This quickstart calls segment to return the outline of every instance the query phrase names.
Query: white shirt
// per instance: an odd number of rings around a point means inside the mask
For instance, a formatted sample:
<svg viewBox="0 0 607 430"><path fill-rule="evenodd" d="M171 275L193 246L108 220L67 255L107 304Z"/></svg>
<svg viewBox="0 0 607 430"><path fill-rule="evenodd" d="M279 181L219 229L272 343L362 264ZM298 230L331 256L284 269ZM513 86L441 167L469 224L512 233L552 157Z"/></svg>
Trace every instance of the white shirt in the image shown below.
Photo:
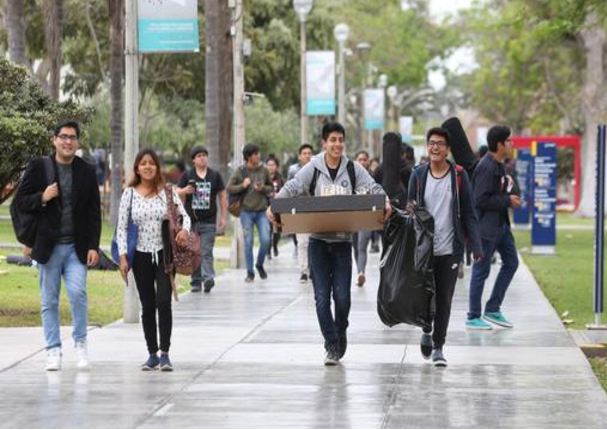
<svg viewBox="0 0 607 430"><path fill-rule="evenodd" d="M167 203L164 189L157 196L147 198L141 195L132 187L128 187L123 193L120 204L117 231L117 242L119 254L122 255L127 253L127 245L126 241L129 207L132 198L132 203L131 214L134 224L139 226L136 250L141 252L154 253L163 249L161 229L161 224L167 213ZM173 186L173 200L178 206L178 210L183 218L183 229L190 231L191 223L190 219Z"/></svg>

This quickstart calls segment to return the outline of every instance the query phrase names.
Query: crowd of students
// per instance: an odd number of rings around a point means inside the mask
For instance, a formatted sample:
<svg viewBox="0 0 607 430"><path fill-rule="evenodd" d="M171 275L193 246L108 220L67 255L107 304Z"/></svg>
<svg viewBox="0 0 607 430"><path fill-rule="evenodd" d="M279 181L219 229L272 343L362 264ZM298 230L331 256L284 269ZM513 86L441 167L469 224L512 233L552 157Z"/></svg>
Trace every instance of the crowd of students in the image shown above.
<svg viewBox="0 0 607 430"><path fill-rule="evenodd" d="M505 126L494 126L488 132L488 151L477 164L472 177L450 160L451 136L445 128L431 128L426 135L427 159L416 167L412 147L405 144L397 133L386 133L383 141L401 144L401 159L373 167L367 151L358 151L352 160L346 156L346 130L340 123L327 122L321 130L321 151L315 155L313 145L303 144L298 148L298 162L288 167L287 182L281 178L279 158L271 155L263 163L260 146L250 142L243 149L243 165L235 168L226 185L220 173L209 167L209 151L199 144L191 149L192 169L184 172L177 185L166 188L159 156L151 149L143 149L136 156L128 184L121 198L116 235L121 276L127 281L129 271L133 271L142 307L142 323L148 354L141 370L174 370L169 356L172 327L172 275L164 268L170 254L161 227L170 199L176 203L183 222L174 239L178 245L185 245L191 232L196 232L202 241L202 261L191 276L191 291L208 293L216 286L213 251L216 235L227 227L228 195L238 195L241 199L240 221L244 232L246 268L244 281L250 284L267 278L265 260L279 255L280 232L269 200L310 194L314 195L366 193L385 195L385 220L391 218L393 206L406 211L420 205L430 211L435 223L433 265L435 288L435 314L432 326L422 333L420 343L421 354L438 366L447 366L444 349L458 270L467 247L474 257L470 287L467 329L490 330L495 325L508 328L514 327L501 311L506 292L519 264L507 210L521 204L520 198L510 193L512 178L504 171L504 160L512 155L511 131ZM73 121L57 123L53 135L54 155L35 159L28 166L15 197L16 208L24 212L37 214L38 226L31 255L38 263L42 302L42 317L47 353L46 371L59 370L61 366L61 343L59 333L59 291L63 277L72 311L78 368L88 368L86 334L87 314L86 270L97 263L101 225L99 191L94 168L76 156L80 132L79 124ZM355 284L361 288L365 285L369 249L380 232L298 234L295 239L301 284L312 281L318 322L326 345L325 365L336 365L346 354L352 279L352 255L356 264ZM490 298L483 311L481 301L484 285L491 268L491 258L497 250L503 262ZM138 228L136 243L129 244L131 224ZM253 249L255 228L260 239L256 257Z"/></svg>

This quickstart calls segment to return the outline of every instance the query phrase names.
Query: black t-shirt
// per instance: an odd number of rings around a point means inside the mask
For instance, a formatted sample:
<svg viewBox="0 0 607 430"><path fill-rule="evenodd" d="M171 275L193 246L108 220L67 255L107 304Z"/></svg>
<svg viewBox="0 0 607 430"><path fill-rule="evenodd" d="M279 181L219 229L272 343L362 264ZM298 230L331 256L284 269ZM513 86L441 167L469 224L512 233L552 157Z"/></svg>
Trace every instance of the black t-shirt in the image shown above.
<svg viewBox="0 0 607 430"><path fill-rule="evenodd" d="M197 175L195 169L185 172L180 179L178 186L183 189L188 185L188 181L192 179L196 181L194 194L186 195L186 201L185 208L191 218L192 222L198 222L214 224L216 222L217 206L217 194L226 189L223 180L219 173L207 167L206 177L202 178Z"/></svg>
<svg viewBox="0 0 607 430"><path fill-rule="evenodd" d="M330 168L327 164L327 168L329 172L330 176L333 181L336 179L341 162L341 159L340 162L336 168Z"/></svg>

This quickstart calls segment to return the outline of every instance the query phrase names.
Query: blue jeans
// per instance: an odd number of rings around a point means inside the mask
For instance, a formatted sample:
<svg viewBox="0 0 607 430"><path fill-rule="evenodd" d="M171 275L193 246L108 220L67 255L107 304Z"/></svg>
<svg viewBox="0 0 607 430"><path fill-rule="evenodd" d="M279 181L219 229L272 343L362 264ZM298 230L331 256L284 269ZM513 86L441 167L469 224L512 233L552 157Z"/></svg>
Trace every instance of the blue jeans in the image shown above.
<svg viewBox="0 0 607 430"><path fill-rule="evenodd" d="M73 244L57 244L54 249L49 260L46 264L38 264L39 272L39 281L41 293L41 311L43 328L47 349L61 346L59 309L61 278L63 276L66 290L71 307L73 324L73 336L74 342L85 342L87 335L87 326L88 306L86 284L87 267L78 258Z"/></svg>
<svg viewBox="0 0 607 430"><path fill-rule="evenodd" d="M245 245L245 257L247 269L248 272L253 272L253 257L254 235L254 228L256 225L258 232L260 245L258 252L256 266L263 266L270 242L270 231L269 222L265 210L257 211L252 211L242 210L240 217L243 229Z"/></svg>
<svg viewBox="0 0 607 430"><path fill-rule="evenodd" d="M344 333L348 326L348 319L351 303L350 287L352 270L352 244L348 242L329 243L318 239L310 238L309 243L309 257L310 265L313 269L311 275L314 289L317 317L325 342L325 348L338 343L338 333ZM331 311L331 296L332 294L335 306L335 319Z"/></svg>
<svg viewBox="0 0 607 430"><path fill-rule="evenodd" d="M511 232L510 226L505 225L499 235L492 239L482 238L483 257L480 261L474 263L471 276L469 298L469 306L468 319L480 318L481 314L481 303L485 281L489 276L491 268L491 260L495 251L499 252L503 263L496 279L491 296L485 307L485 312L499 312L507 290L513 277L517 270L519 263L514 238Z"/></svg>
<svg viewBox="0 0 607 430"><path fill-rule="evenodd" d="M215 274L213 263L213 251L215 243L216 233L216 227L214 223L195 223L193 229L196 232L200 235L201 243L201 254L202 258L200 267L196 268L193 273L191 279L191 286L201 286L208 279L214 280Z"/></svg>

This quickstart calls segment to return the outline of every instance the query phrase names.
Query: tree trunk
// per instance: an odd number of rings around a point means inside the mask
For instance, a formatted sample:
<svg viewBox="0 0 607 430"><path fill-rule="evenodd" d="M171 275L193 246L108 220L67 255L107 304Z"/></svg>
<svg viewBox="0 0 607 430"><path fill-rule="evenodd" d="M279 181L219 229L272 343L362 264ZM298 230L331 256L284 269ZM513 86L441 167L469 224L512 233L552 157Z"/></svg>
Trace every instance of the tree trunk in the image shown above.
<svg viewBox="0 0 607 430"><path fill-rule="evenodd" d="M124 121L123 103L124 49L124 0L109 0L110 24L110 84L111 116L110 120L111 132L111 187L110 220L113 225L117 224L119 204L122 192L123 182Z"/></svg>
<svg viewBox="0 0 607 430"><path fill-rule="evenodd" d="M578 215L588 217L595 216L595 204L597 148L596 144L597 128L599 122L604 120L607 109L607 97L604 91L606 82L604 69L605 59L605 53L607 48L605 31L599 23L596 13L591 13L587 18L587 27L580 32L580 41L584 49L586 57L586 71L583 89L583 97L582 110L585 126L583 140L581 165L582 169L581 200L577 211Z"/></svg>
<svg viewBox="0 0 607 430"><path fill-rule="evenodd" d="M207 142L209 153L210 163L227 181L228 167L230 155L232 128L232 111L233 77L232 42L230 34L231 20L231 13L227 1L205 0L205 32L206 44L205 91L205 110Z"/></svg>
<svg viewBox="0 0 607 430"><path fill-rule="evenodd" d="M30 66L29 62L26 56L25 20L24 17L24 0L8 0L6 12L6 24L8 35L9 55L11 60L16 63L23 65L29 68Z"/></svg>
<svg viewBox="0 0 607 430"><path fill-rule="evenodd" d="M45 4L45 30L47 55L51 62L49 85L49 94L53 99L58 100L60 93L60 75L62 63L61 58L62 26L63 28L63 0L47 0Z"/></svg>

